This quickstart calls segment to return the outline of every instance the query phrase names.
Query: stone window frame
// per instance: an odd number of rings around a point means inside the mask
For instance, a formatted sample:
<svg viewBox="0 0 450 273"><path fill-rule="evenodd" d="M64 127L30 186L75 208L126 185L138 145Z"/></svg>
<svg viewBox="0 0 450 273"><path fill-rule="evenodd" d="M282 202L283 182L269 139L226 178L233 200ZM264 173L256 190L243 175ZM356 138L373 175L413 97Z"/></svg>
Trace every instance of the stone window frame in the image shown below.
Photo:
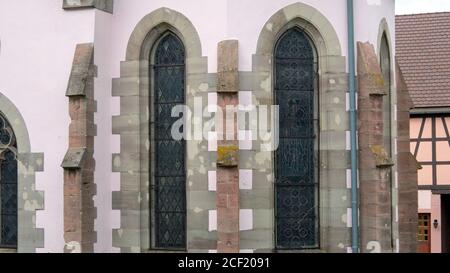
<svg viewBox="0 0 450 273"><path fill-rule="evenodd" d="M18 231L17 252L22 253L35 253L38 248L44 248L44 229L36 227L36 212L44 209L44 191L36 191L35 173L44 171L44 153L32 153L28 131L24 120L18 109L7 97L0 93L0 110L3 116L9 121L15 136L17 145L18 182ZM0 252L5 251L0 248Z"/></svg>
<svg viewBox="0 0 450 273"><path fill-rule="evenodd" d="M121 191L113 192L113 210L120 210L121 220L121 225L119 229L113 229L113 247L119 247L121 252L148 252L161 250L151 250L150 242L151 238L150 213L150 205L149 153L151 145L148 123L150 118L149 97L151 78L149 74L150 56L151 49L160 36L167 31L173 32L182 42L185 48L186 60L186 103L192 110L194 103L194 96L201 96L203 101L207 101L208 93L215 91L216 79L215 74L208 74L207 58L202 56L202 49L199 36L194 26L183 14L168 8L162 7L148 14L137 24L130 37L126 52L126 61L121 63L121 77L113 80L112 96L120 96L121 106L121 115L113 117L113 133L121 136L121 150L119 154L112 154L113 172L120 172ZM199 219L208 219L208 209L216 209L215 193L208 191L207 172L215 169L216 153L208 151L208 140L187 140L186 145L186 180L187 224L186 228L187 236L187 244L186 249L190 251L211 249L215 248L216 238L215 232L208 232L207 222L202 224ZM196 207L195 202L201 202L207 205L200 212ZM199 242L199 232L210 239ZM202 196L201 200L191 197L199 194ZM197 225L202 225L201 230Z"/></svg>
<svg viewBox="0 0 450 273"><path fill-rule="evenodd" d="M379 24L377 43L377 50L378 58L381 65L381 48L383 40L383 37L385 37L389 52L390 62L390 103L391 107L390 120L391 152L390 150L391 159L394 164L391 168L391 176L392 194L391 198L392 202L392 216L396 213L399 198L398 194L398 190L395 185L396 174L398 173L396 149L397 145L396 141L398 133L397 123L396 119L397 113L395 113L397 106L397 93L396 82L395 53L393 49L393 43L390 28L386 18L382 18ZM397 238L399 238L399 226L393 216L392 221L392 238L394 246L394 249L397 248Z"/></svg>
<svg viewBox="0 0 450 273"><path fill-rule="evenodd" d="M393 138L395 127L395 123L393 113L395 114L393 108L394 103L395 105L395 75L394 58L394 54L392 48L392 42L390 34L389 27L385 18L383 18L380 23L379 27L377 43L377 52L381 66L381 56L382 44L384 40L387 44L389 57L390 67L390 92L389 96L391 108L390 119L390 129L391 139ZM391 145L391 151L388 152L393 156L394 143L392 140Z"/></svg>
<svg viewBox="0 0 450 273"><path fill-rule="evenodd" d="M340 41L336 32L326 17L313 7L302 3L295 3L285 7L274 14L264 25L259 36L256 48L256 52L253 56L252 81L241 80L241 90L253 90L253 96L257 104L273 105L273 54L275 45L279 36L289 27L297 26L303 29L309 36L316 47L319 60L318 78L320 126L320 161L319 212L318 216L320 220L319 233L319 248L303 251L330 251L335 252L346 251L345 247L338 247L338 245L350 246L350 229L344 223L338 224L334 223L336 215L346 215L350 205L350 190L345 188L346 173L350 166L349 153L346 149L346 133L349 129L348 114L345 108L348 85L348 75L346 69L346 57L343 56ZM274 219L274 200L273 153L254 150L250 152L241 152L241 162L243 166L254 170L254 179L271 177L268 182L266 197L271 203L260 209L255 209L254 213L263 214ZM255 226L253 231L246 233L241 233L241 248L248 249L257 248L257 251L274 251L275 247L274 220L271 225ZM335 195L347 195L347 201L337 206L331 203L331 190L337 188ZM256 242L252 239L257 234L268 237L270 243ZM342 122L340 126L332 125L331 114L339 115ZM332 246L333 234L338 231L344 239L336 238L339 242ZM259 143L254 141L253 147L258 147ZM250 158L250 163L244 162L245 158ZM251 193L246 198L253 198ZM246 79L243 74L240 79ZM336 164L338 157L340 162Z"/></svg>

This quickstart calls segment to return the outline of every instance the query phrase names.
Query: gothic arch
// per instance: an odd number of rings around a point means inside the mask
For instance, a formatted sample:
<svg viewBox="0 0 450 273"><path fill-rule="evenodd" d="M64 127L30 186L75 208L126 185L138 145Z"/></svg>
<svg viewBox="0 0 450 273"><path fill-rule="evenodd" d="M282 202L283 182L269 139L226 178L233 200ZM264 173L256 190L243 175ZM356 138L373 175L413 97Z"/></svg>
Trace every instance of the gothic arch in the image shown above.
<svg viewBox="0 0 450 273"><path fill-rule="evenodd" d="M201 57L202 52L200 38L195 28L188 18L178 12L168 8L163 7L152 12L145 16L137 25L132 33L127 46L126 59L128 61L142 60L145 56L146 53L142 51L146 44L149 44L145 40L154 35L162 34L167 28L171 28L179 36L186 48L187 58Z"/></svg>
<svg viewBox="0 0 450 273"><path fill-rule="evenodd" d="M44 194L40 191L36 191L35 172L40 172L44 170L44 154L31 153L30 143L28 131L23 118L19 111L16 107L7 97L0 93L0 109L2 116L8 120L14 132L17 145L17 152L18 174L17 178L18 188L18 241L17 252L36 252L36 248L44 248L44 230L36 228L36 211L44 209Z"/></svg>
<svg viewBox="0 0 450 273"><path fill-rule="evenodd" d="M327 18L316 9L314 7L301 3L294 3L276 12L266 23L260 33L257 44L256 54L261 55L270 55L273 51L274 41L277 41L280 34L285 26L290 23L301 20L306 32L307 32L311 35L313 39L318 38L317 33L322 37L323 41L315 41L320 56L341 56L342 52L340 42L337 34L334 28Z"/></svg>
<svg viewBox="0 0 450 273"><path fill-rule="evenodd" d="M395 73L395 66L394 68L395 60L395 55L394 57L395 52L393 50L393 43L391 34L389 26L385 17L380 22L379 26L377 44L377 53L380 58L381 54L381 47L383 39L384 36L385 38L388 46L390 58L391 83L391 93L392 99L391 97L392 103L390 104L396 104L396 100L395 83L396 76Z"/></svg>
<svg viewBox="0 0 450 273"><path fill-rule="evenodd" d="M383 35L386 35L388 46L389 44L389 50L391 53L391 60L393 55L392 52L392 40L389 26L385 17L380 22L379 26L377 44L377 54L380 54L382 38L383 38ZM392 65L391 69L392 71L392 67L393 67Z"/></svg>
<svg viewBox="0 0 450 273"><path fill-rule="evenodd" d="M170 32L176 35L181 41L185 49L185 103L192 110L194 105L194 97L200 97L207 102L208 92L215 91L215 77L207 74L207 58L202 56L202 50L199 36L192 23L182 14L168 8L159 8L144 17L136 26L129 40L126 52L126 61L121 63L121 77L113 80L113 96L119 96L121 101L121 115L113 118L113 133L121 136L121 153L113 155L113 172L120 172L121 185L130 185L130 188L113 193L113 208L121 211L121 228L113 230L113 246L120 248L122 252L145 252L151 250L151 233L152 227L149 202L150 194L151 161L149 155L152 150L151 130L149 124L152 119L152 108L149 103L154 79L150 70L152 50L154 46L165 33ZM210 156L207 140L186 140L186 158L196 158L201 160L186 160L186 206L187 212L186 226L187 246L189 250L195 249L195 241L199 237L192 234L197 231L203 231L198 225L197 217L208 217L208 210L199 212L195 210L195 202L199 201L191 197L191 191L200 192L196 185L206 176L207 172L215 168L211 160L203 160ZM214 241L212 237L208 242L211 249ZM204 191L202 195L212 196L210 192ZM212 210L215 203L210 206Z"/></svg>
<svg viewBox="0 0 450 273"><path fill-rule="evenodd" d="M346 132L350 130L348 119L349 115L346 106L348 86L348 77L346 63L346 57L342 56L342 49L337 33L327 18L313 7L302 3L295 3L284 8L275 13L264 25L261 31L257 42L256 51L253 57L253 78L259 79L253 81L252 86L241 86L241 90L252 90L256 101L256 105L274 105L274 47L279 39L288 29L297 28L303 31L308 36L315 47L315 59L317 60L316 79L315 83L318 126L316 129L319 134L316 147L319 151L316 163L320 183L318 187L318 219L319 223L317 248L325 251L338 252L347 251L343 246L350 245L350 241L344 239L340 242L333 242L333 232L350 232L349 228L344 222L338 223L332 219L339 215L342 219L346 217L351 198L344 185L338 181L346 181L347 170L350 164ZM254 170L253 177L271 177L266 185L259 185L266 190L266 198L273 201L260 208L255 208L255 213L261 213L268 217L275 218L274 177L274 153L256 150L251 156L254 163L250 166L245 166ZM274 224L272 224L268 233L268 226L255 226L253 232L266 232L266 236L272 237L272 243L258 244L256 248L274 250L275 246ZM247 242L247 234L241 236L242 248L255 248L253 244ZM345 201L342 201L342 194L347 195ZM343 190L334 191L337 187Z"/></svg>

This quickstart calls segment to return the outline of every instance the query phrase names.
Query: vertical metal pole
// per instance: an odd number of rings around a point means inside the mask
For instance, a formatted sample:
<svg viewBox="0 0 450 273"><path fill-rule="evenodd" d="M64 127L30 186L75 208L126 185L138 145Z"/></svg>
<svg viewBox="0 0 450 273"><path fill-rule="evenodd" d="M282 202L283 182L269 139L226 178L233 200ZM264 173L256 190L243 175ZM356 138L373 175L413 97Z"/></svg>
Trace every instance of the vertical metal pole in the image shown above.
<svg viewBox="0 0 450 273"><path fill-rule="evenodd" d="M350 118L351 140L351 178L352 190L351 194L352 204L352 253L359 253L359 223L358 186L358 174L357 170L358 166L357 149L357 117L356 100L355 77L356 76L355 69L355 53L354 30L354 11L353 0L347 0L348 37L348 50L349 72L349 84L350 106Z"/></svg>

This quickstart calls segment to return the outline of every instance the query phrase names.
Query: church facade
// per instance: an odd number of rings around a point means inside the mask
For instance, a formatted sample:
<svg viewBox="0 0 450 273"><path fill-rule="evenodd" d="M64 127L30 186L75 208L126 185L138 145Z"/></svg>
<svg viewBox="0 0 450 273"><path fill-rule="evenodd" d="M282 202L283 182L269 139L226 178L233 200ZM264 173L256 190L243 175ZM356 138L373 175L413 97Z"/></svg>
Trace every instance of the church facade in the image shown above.
<svg viewBox="0 0 450 273"><path fill-rule="evenodd" d="M415 252L417 232L417 164L409 150L409 95L395 60L395 0L301 0L260 1L208 0L78 0L12 1L0 0L0 168L1 234L0 252L207 252Z"/></svg>

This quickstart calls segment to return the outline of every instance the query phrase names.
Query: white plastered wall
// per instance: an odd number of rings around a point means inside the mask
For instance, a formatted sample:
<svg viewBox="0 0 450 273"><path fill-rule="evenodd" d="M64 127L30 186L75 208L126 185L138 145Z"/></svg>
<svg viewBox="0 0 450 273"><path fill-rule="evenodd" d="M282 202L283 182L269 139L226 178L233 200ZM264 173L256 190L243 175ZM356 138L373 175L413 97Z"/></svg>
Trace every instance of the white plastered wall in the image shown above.
<svg viewBox="0 0 450 273"><path fill-rule="evenodd" d="M0 0L0 37L1 41L0 70L0 92L9 98L19 110L25 121L29 134L31 145L31 152L44 153L44 172L36 173L37 190L43 190L45 195L45 210L37 212L37 227L45 229L45 247L37 252L62 252L64 247L63 206L63 170L60 166L66 152L68 144L68 128L70 120L68 110L68 100L65 94L72 64L76 43L93 42L94 10L86 10L71 12L63 11L61 0L48 0L42 1L28 0L14 1Z"/></svg>

